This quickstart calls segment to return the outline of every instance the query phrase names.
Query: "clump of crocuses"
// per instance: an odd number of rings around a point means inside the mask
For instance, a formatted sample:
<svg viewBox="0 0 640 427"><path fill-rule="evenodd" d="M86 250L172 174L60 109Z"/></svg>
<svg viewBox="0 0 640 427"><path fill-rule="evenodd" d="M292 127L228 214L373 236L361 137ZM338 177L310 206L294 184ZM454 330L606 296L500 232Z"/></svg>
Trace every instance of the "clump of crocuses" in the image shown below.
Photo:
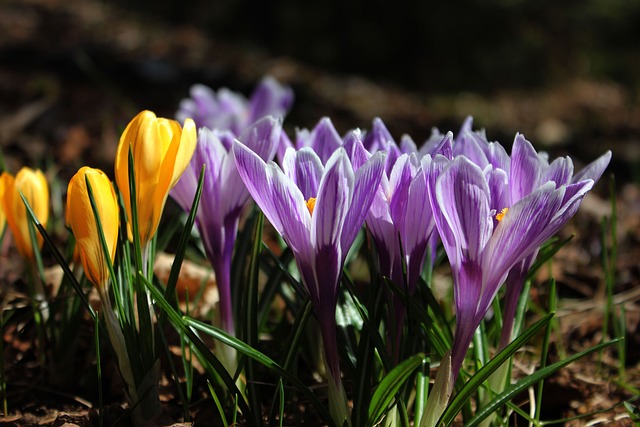
<svg viewBox="0 0 640 427"><path fill-rule="evenodd" d="M328 117L322 117L312 129L297 129L291 138L283 129L283 121L293 102L292 89L266 77L248 99L224 88L216 92L199 84L192 88L191 97L182 102L175 122L145 110L133 118L120 137L115 164L115 186L102 171L83 166L68 184L67 221L75 237L84 273L100 294L102 315L134 413L134 423L141 424L159 413L159 357L157 319L166 317L182 334L183 345L198 343L194 352L212 381L212 392L223 386L232 392L224 403L234 402L246 418L260 423L263 417L248 411L262 408L262 400L256 395L254 362L243 364L246 355L281 376L275 380L284 406L291 386L300 391L301 383L290 368L299 352L294 346L270 360L257 349L237 344L245 331L255 327L233 311L232 260L247 262L236 255L236 234L246 206L252 198L290 251L279 256L254 244L251 261L258 269L254 279L259 311L279 310L276 298L281 298L288 312L273 317L292 324L266 331L272 337L293 325L291 339L298 343L309 315L316 317L320 338L329 410L316 401L328 425L377 425L387 413L386 425L392 425L414 409L413 424L431 427L445 410L456 383L467 378L467 352L501 289L505 285L500 319L501 337L492 342L499 351L517 338L516 309L524 281L542 245L568 222L612 159L609 151L576 174L570 157L551 161L520 134L516 135L510 155L500 143L488 141L485 131L474 131L469 117L457 134L435 131L420 147L406 134L395 140L381 119L375 118L369 130L353 129L341 135ZM199 200L195 223L207 257L215 273L219 297L216 328L193 319L162 298L161 285L153 276L154 244L168 194L187 212ZM6 220L21 254L30 262L43 240L32 241L20 192L44 226L48 215L48 186L41 172L22 169L15 178L7 173L0 178L0 233ZM450 264L455 322L441 310L430 280L437 253ZM368 279L351 280L351 259L366 258ZM215 358L194 330L216 337ZM499 369L488 382L493 392L501 393L504 377ZM434 387L429 386L432 361L440 364ZM492 393L488 390L474 402L481 411ZM185 251L191 230L184 229L179 247ZM385 387L393 391L378 411ZM244 371L249 388L237 387ZM300 309L302 299L312 307Z"/></svg>

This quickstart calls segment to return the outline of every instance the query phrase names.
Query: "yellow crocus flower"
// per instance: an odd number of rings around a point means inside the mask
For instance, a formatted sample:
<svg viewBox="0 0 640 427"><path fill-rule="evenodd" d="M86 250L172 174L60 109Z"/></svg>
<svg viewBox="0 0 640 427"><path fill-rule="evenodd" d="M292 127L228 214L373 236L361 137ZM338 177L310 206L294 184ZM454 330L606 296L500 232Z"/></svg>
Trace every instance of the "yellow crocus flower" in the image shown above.
<svg viewBox="0 0 640 427"><path fill-rule="evenodd" d="M190 118L186 120L183 128L174 120L159 118L151 111L141 111L128 125L121 136L116 155L115 168L116 181L124 200L128 219L132 218L129 187L128 158L130 149L133 155L136 193L136 203L140 241L143 246L154 236L169 192L177 182L192 158L196 146L197 136L195 124ZM129 221L128 228L129 239L132 240L132 229Z"/></svg>
<svg viewBox="0 0 640 427"><path fill-rule="evenodd" d="M0 237L1 237L6 224L6 217L4 213L3 204L2 200L3 200L4 195L5 179L0 178Z"/></svg>
<svg viewBox="0 0 640 427"><path fill-rule="evenodd" d="M84 166L70 180L67 193L66 214L67 221L75 237L83 267L86 277L101 291L109 279L109 272L90 200L86 181L88 180L90 184L109 254L112 261L115 255L119 225L119 210L115 191L108 177L100 170Z"/></svg>
<svg viewBox="0 0 640 427"><path fill-rule="evenodd" d="M49 214L49 188L44 174L39 170L34 170L24 166L15 176L5 172L0 177L0 187L4 188L0 203L10 229L13 235L20 254L31 261L34 257L29 230L29 217L25 206L20 196L21 191L41 224L46 227ZM43 239L36 230L37 246L42 247Z"/></svg>

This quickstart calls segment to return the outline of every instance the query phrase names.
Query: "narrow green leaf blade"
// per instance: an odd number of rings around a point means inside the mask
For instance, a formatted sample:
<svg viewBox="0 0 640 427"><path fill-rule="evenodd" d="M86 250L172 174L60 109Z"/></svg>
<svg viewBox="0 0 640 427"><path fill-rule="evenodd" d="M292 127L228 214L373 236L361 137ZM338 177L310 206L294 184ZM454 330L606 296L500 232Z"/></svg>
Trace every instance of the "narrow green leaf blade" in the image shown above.
<svg viewBox="0 0 640 427"><path fill-rule="evenodd" d="M202 341L194 331L184 322L182 317L173 308L164 297L162 292L151 283L139 272L138 276L158 305L166 314L168 319L178 332L187 336L202 364L211 376L211 380L215 381L215 375L219 376L227 388L229 395L242 396L236 385L234 380L229 374L226 369L218 359ZM242 398L235 399L242 412L247 416L247 420L252 420L251 411L246 401Z"/></svg>
<svg viewBox="0 0 640 427"><path fill-rule="evenodd" d="M503 405L518 394L564 367L586 356L618 342L621 339L615 339L595 346L587 350L581 352L541 369L517 382L495 398L488 405L483 408L470 420L465 424L469 427L472 427L477 425Z"/></svg>
<svg viewBox="0 0 640 427"><path fill-rule="evenodd" d="M73 273L70 269L64 257L57 248L44 227L37 218L34 213L27 200L21 195L23 201L26 207L28 216L33 223L52 253L53 257L63 270L65 276L69 281L94 321L97 317L95 312L89 303L87 298L80 284Z"/></svg>
<svg viewBox="0 0 640 427"><path fill-rule="evenodd" d="M401 363L388 373L378 385L373 395L369 406L368 417L368 426L374 426L392 403L401 387L421 364L425 354L416 354Z"/></svg>
<svg viewBox="0 0 640 427"><path fill-rule="evenodd" d="M504 363L521 347L532 338L550 322L555 313L549 313L526 330L499 353L476 373L460 390L453 399L445 411L436 425L450 425L465 403L490 375Z"/></svg>
<svg viewBox="0 0 640 427"><path fill-rule="evenodd" d="M293 385L311 401L327 423L332 424L331 417L329 413L325 407L318 399L309 388L296 377L291 374L270 358L259 351L230 335L220 329L191 318L184 316L181 318L186 325L208 334L223 344L234 348L243 354L259 362L268 369L273 371L284 378Z"/></svg>

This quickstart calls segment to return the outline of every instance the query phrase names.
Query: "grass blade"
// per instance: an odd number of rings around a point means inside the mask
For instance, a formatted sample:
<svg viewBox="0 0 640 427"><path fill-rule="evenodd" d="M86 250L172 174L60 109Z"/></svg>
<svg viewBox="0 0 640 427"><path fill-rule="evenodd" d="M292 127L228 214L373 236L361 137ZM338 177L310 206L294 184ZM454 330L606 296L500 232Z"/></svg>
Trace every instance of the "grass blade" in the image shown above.
<svg viewBox="0 0 640 427"><path fill-rule="evenodd" d="M450 425L463 406L471 396L494 371L500 367L503 363L507 362L512 355L527 342L532 338L550 322L555 313L549 313L525 331L507 346L473 376L469 380L459 391L455 396L439 420L435 425Z"/></svg>
<svg viewBox="0 0 640 427"><path fill-rule="evenodd" d="M576 354L539 370L532 374L525 377L499 395L486 406L479 411L475 416L466 423L466 427L474 427L494 412L501 406L520 393L538 382L551 375L560 369L586 356L618 342L620 338L599 344L589 349Z"/></svg>
<svg viewBox="0 0 640 427"><path fill-rule="evenodd" d="M221 379L231 395L242 396L233 379L219 360L186 323L178 312L177 313L164 297L162 292L147 280L143 275L139 273L140 279L156 302L159 307L166 313L167 318L180 334L186 335L190 342L195 347L194 351L212 381L215 381L217 376ZM252 420L251 411L245 400L241 398L236 399L242 413L246 415L248 420Z"/></svg>
<svg viewBox="0 0 640 427"><path fill-rule="evenodd" d="M183 317L182 319L186 325L190 326L211 336L223 344L234 348L243 354L255 360L270 370L276 373L284 378L295 386L314 404L325 421L331 425L332 421L329 413L309 388L296 377L292 375L270 358L257 350L247 345L243 342L229 335L222 330L188 317Z"/></svg>
<svg viewBox="0 0 640 427"><path fill-rule="evenodd" d="M202 191L205 172L205 165L203 165L199 176L196 192L184 227L175 253L174 259L167 282L164 295L166 300L174 307L176 302L175 297L175 291L181 268L185 256L187 245L189 241L197 213ZM164 322L164 311L160 318L159 325L162 326Z"/></svg>
<svg viewBox="0 0 640 427"><path fill-rule="evenodd" d="M45 229L35 215L27 200L21 195L23 201L26 207L28 216L33 223L47 245L51 251L52 255L63 271L65 276L69 281L94 321L96 318L96 313L90 305L82 287L69 267L64 257L57 248Z"/></svg>
<svg viewBox="0 0 640 427"><path fill-rule="evenodd" d="M379 384L374 392L369 406L368 415L368 426L375 426L394 400L401 387L406 383L408 379L419 366L421 366L424 356L423 354L417 354L405 360L388 373Z"/></svg>
<svg viewBox="0 0 640 427"><path fill-rule="evenodd" d="M259 268L259 261L262 244L262 233L264 220L264 216L262 212L258 210L253 237L253 245L251 249L249 265L248 286L246 287L247 295L245 331L245 339L248 346L253 347L258 346L258 290ZM248 359L245 366L246 371L249 403L253 410L254 415L257 417L256 424L260 422L260 416L261 408L259 392L255 379L255 371L252 359Z"/></svg>

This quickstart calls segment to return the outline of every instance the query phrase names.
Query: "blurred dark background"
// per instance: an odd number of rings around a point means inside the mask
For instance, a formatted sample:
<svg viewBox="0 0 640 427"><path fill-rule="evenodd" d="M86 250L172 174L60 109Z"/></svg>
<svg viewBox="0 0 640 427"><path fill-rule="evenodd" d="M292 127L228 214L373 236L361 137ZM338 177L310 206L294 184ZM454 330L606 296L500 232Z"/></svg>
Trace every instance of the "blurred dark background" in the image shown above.
<svg viewBox="0 0 640 427"><path fill-rule="evenodd" d="M55 162L72 170L88 160L109 169L120 129L139 109L146 108L171 117L193 83L203 83L215 88L225 86L248 95L262 76L268 73L293 87L297 99L284 127L289 131L314 125L322 116L330 116L341 133L353 127L368 128L373 117L381 117L398 140L403 132L422 142L434 127L456 131L467 114L474 116L477 126L486 128L489 138L509 146L517 131L553 155L572 154L578 163L588 162L607 149L614 149L613 169L624 181L640 180L640 2L628 0L496 0L447 2L356 0L343 2L313 0L302 2L290 0L244 1L113 0L1 0L0 9L0 140L9 165L42 163L42 153L50 154Z"/></svg>
<svg viewBox="0 0 640 427"><path fill-rule="evenodd" d="M640 2L626 0L571 0L558 2L553 0L465 0L453 2L437 2L402 0L395 2L376 0L329 1L315 0L302 2L293 0L245 1L228 0L187 2L172 0L146 1L117 0L121 7L161 19L169 25L194 25L210 34L243 46L259 47L274 56L287 55L331 72L362 74L379 81L392 82L410 91L451 92L470 90L487 94L508 88L535 88L579 77L613 79L637 91L640 66Z"/></svg>

